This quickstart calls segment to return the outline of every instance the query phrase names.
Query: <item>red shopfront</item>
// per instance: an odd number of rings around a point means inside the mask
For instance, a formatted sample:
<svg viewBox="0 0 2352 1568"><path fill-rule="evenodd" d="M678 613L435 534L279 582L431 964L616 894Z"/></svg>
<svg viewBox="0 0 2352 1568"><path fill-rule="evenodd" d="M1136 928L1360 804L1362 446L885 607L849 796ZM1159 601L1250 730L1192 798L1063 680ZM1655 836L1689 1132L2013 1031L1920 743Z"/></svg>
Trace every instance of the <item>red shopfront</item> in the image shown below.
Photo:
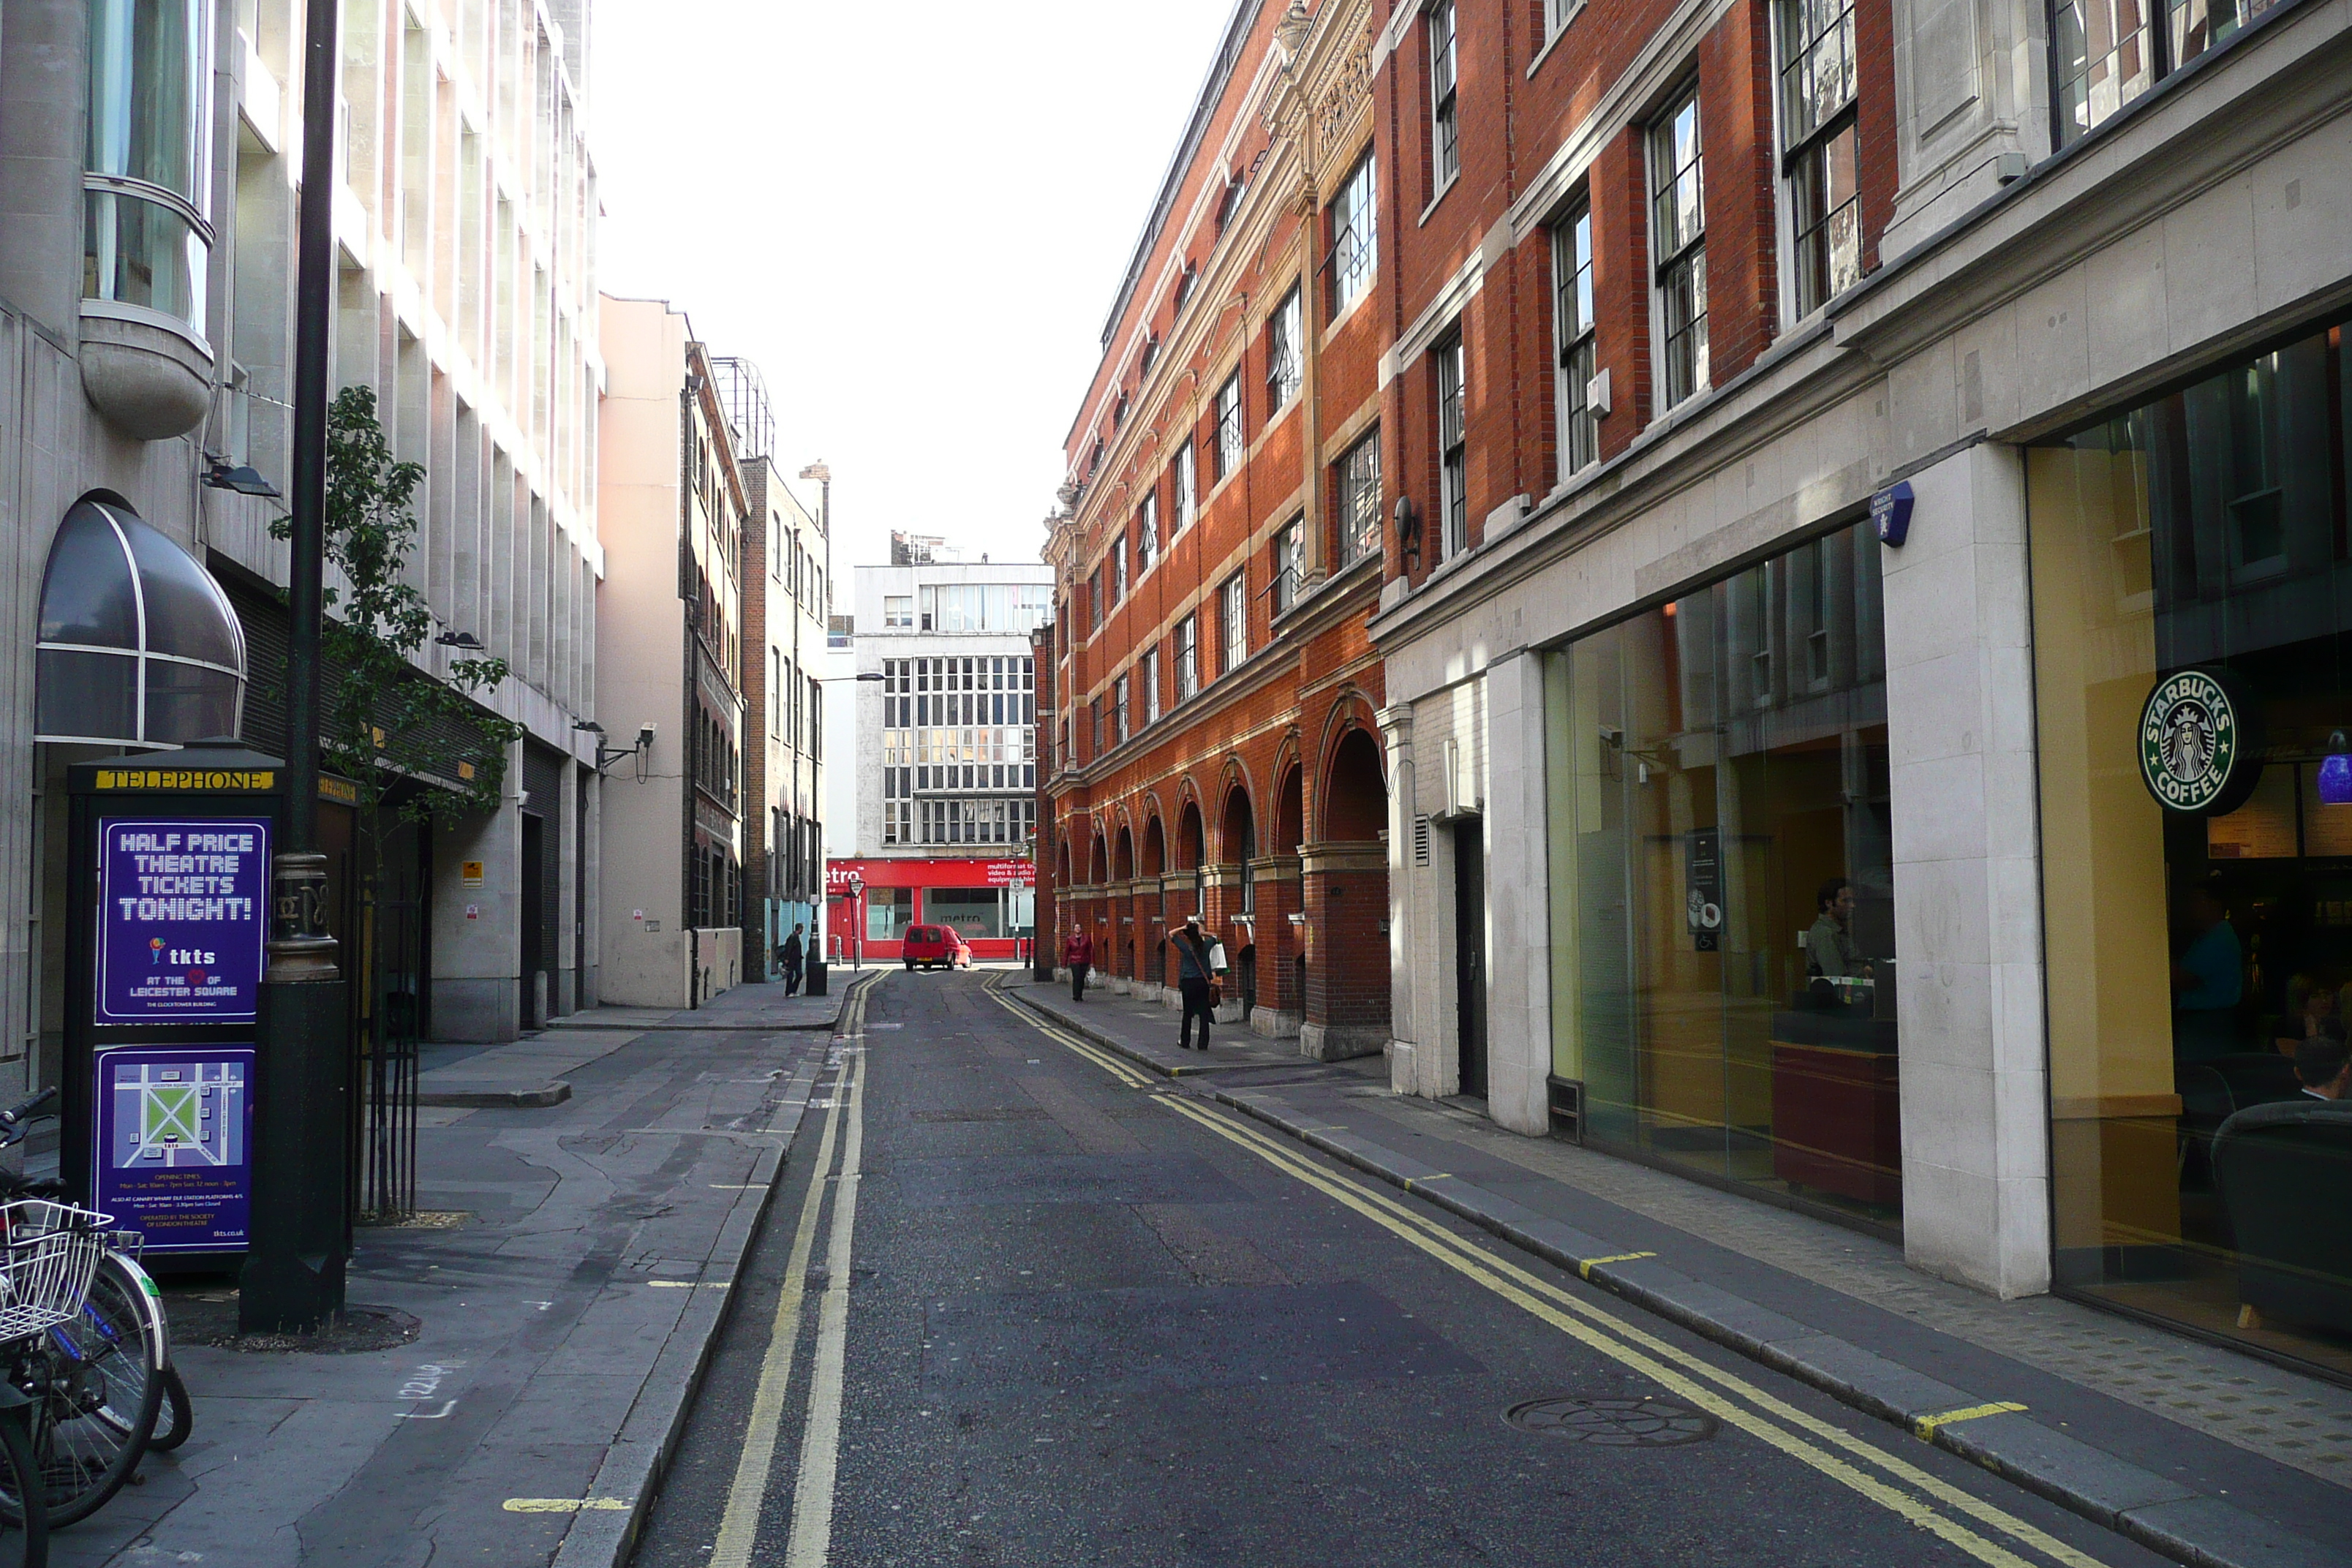
<svg viewBox="0 0 2352 1568"><path fill-rule="evenodd" d="M1029 957L1034 921L1034 867L1024 858L939 859L869 858L829 860L826 870L828 956L832 963L898 962L904 931L912 924L943 924L958 931L971 946L975 961L1020 962Z"/></svg>

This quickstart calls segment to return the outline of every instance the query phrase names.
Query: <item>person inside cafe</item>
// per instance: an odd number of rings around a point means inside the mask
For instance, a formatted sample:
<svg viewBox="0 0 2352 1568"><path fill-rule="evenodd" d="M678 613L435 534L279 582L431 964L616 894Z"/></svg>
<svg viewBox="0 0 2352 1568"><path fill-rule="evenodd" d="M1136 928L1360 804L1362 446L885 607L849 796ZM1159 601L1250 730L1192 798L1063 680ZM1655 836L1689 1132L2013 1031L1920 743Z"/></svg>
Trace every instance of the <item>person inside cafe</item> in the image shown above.
<svg viewBox="0 0 2352 1568"><path fill-rule="evenodd" d="M2175 1056L2181 1061L2206 1060L2232 1053L2237 1047L2235 1015L2243 996L2242 948L2220 887L2210 879L2192 885L2186 899L2189 939L2174 968Z"/></svg>
<svg viewBox="0 0 2352 1568"><path fill-rule="evenodd" d="M1816 895L1817 918L1806 934L1805 942L1810 989L1816 1003L1827 1005L1840 1000L1834 981L1869 978L1873 973L1871 963L1862 955L1853 935L1852 924L1856 900L1850 880L1839 877L1822 883Z"/></svg>
<svg viewBox="0 0 2352 1568"><path fill-rule="evenodd" d="M2324 1035L2307 1038L2299 1044L2295 1052L2295 1068L2304 1098L2330 1101L2342 1101L2352 1089L2352 1047L2342 1037Z"/></svg>
<svg viewBox="0 0 2352 1568"><path fill-rule="evenodd" d="M2282 1054L2293 1057L2304 1040L2327 1037L2345 1041L2347 1036L2336 990L2322 977L2298 973L2288 984L2289 1011L2280 1024L2275 1044Z"/></svg>

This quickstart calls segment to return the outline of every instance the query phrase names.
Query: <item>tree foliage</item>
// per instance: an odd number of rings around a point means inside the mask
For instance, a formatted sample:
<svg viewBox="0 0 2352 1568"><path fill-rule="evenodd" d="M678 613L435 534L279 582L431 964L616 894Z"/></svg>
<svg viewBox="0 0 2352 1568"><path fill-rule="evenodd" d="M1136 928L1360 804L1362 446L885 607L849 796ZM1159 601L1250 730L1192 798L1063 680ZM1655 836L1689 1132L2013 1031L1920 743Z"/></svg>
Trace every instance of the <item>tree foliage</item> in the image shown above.
<svg viewBox="0 0 2352 1568"><path fill-rule="evenodd" d="M354 385L340 392L330 410L324 527L326 559L341 577L325 589L321 639L324 668L341 677L323 683L320 737L325 766L358 785L361 833L371 839L386 792L403 775L425 783L397 808L404 818L420 823L493 811L499 807L509 749L523 731L519 725L485 711L472 698L495 689L509 672L504 660L487 656L455 658L445 681L426 676L413 663L436 625L423 594L406 576L418 530L411 506L426 472L420 464L396 460L377 416L373 389ZM291 537L291 519L279 519L271 531L280 541Z"/></svg>

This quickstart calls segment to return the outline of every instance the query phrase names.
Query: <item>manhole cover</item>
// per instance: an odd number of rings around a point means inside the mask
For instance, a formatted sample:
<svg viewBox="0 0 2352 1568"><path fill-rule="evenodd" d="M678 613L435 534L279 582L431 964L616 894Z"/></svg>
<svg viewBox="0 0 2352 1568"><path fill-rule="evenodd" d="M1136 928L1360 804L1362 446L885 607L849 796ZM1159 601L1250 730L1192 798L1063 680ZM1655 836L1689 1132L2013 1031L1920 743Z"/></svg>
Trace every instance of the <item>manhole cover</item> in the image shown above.
<svg viewBox="0 0 2352 1568"><path fill-rule="evenodd" d="M1602 1447L1675 1446L1705 1441L1717 1434L1719 1425L1714 1416L1656 1398L1584 1399L1559 1397L1527 1401L1503 1413L1507 1423L1545 1436Z"/></svg>

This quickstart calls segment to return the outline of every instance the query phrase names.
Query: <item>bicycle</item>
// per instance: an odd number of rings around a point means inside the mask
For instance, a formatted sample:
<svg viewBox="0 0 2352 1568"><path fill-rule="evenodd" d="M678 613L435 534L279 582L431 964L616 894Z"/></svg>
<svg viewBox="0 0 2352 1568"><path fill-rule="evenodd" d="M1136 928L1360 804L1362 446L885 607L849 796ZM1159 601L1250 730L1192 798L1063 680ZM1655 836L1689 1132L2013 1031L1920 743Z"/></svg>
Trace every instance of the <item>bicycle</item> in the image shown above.
<svg viewBox="0 0 2352 1568"><path fill-rule="evenodd" d="M111 1217L66 1203L62 1181L32 1181L0 1173L0 1233L5 1233L6 1260L0 1272L0 1375L21 1404L47 1525L67 1526L94 1513L129 1480L147 1450L177 1447L194 1426L185 1388L171 1365L167 1328L155 1287L137 1260L141 1237L114 1226ZM50 1089L0 1112L0 1149L19 1142L56 1097ZM156 1426L168 1407L173 1422L158 1443ZM0 1517L13 1495L0 1486Z"/></svg>

